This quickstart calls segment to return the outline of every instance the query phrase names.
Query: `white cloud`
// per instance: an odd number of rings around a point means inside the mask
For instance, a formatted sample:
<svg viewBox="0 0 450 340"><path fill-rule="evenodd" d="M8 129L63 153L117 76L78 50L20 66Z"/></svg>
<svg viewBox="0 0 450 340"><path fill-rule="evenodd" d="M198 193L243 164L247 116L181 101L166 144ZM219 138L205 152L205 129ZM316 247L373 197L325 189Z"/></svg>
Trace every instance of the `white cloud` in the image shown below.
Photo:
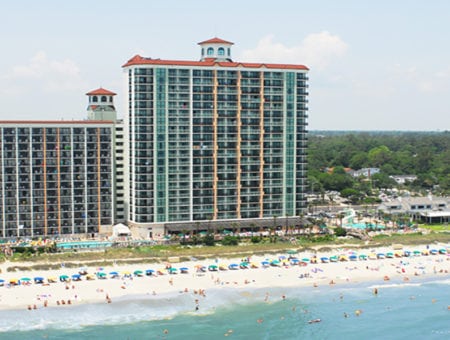
<svg viewBox="0 0 450 340"><path fill-rule="evenodd" d="M274 36L270 35L262 38L254 49L246 50L242 53L242 61L248 61L286 63L303 64L311 68L315 68L320 70L324 69L336 58L344 56L349 46L337 35L333 35L325 30L323 32L310 34L302 41L298 45L292 46L285 46L284 44L274 41Z"/></svg>
<svg viewBox="0 0 450 340"><path fill-rule="evenodd" d="M407 90L422 93L447 93L450 88L450 70L448 69L439 70L435 72L431 72L428 68L413 66L406 66L397 64L393 70L390 80L393 84L396 84L398 90Z"/></svg>
<svg viewBox="0 0 450 340"><path fill-rule="evenodd" d="M48 93L62 92L66 91L81 90L86 87L81 77L79 68L74 61L70 59L58 60L53 60L49 59L44 51L39 51L31 58L27 64L14 66L7 76L3 79L8 81L10 86L12 85L16 88L22 88L22 93L38 90Z"/></svg>

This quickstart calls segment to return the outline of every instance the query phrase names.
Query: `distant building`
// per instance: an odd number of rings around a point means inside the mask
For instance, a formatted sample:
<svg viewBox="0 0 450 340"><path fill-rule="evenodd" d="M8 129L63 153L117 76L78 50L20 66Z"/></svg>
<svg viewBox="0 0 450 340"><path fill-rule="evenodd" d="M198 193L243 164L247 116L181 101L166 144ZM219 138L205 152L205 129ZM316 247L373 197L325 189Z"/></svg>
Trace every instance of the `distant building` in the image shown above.
<svg viewBox="0 0 450 340"><path fill-rule="evenodd" d="M384 202L378 207L378 211L390 214L406 214L415 219L420 219L426 222L433 223L441 223L450 222L450 198L446 197L430 197L400 197L394 200Z"/></svg>
<svg viewBox="0 0 450 340"><path fill-rule="evenodd" d="M389 177L396 181L397 184L404 184L412 182L416 180L418 176L414 175L391 175Z"/></svg>
<svg viewBox="0 0 450 340"><path fill-rule="evenodd" d="M378 168L361 168L363 169L355 170L351 170L348 172L351 176L356 178L359 177L365 177L369 178L371 176L380 172L380 169Z"/></svg>

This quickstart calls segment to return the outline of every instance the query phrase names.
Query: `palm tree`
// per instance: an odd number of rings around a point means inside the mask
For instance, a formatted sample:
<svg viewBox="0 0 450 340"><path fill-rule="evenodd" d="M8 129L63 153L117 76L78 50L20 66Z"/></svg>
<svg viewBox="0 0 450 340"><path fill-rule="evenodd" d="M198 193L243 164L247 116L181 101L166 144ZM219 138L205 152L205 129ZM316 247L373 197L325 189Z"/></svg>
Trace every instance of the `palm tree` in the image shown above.
<svg viewBox="0 0 450 340"><path fill-rule="evenodd" d="M345 216L346 215L342 212L340 212L337 216L338 220L339 218L340 223L340 227L343 227L343 220Z"/></svg>

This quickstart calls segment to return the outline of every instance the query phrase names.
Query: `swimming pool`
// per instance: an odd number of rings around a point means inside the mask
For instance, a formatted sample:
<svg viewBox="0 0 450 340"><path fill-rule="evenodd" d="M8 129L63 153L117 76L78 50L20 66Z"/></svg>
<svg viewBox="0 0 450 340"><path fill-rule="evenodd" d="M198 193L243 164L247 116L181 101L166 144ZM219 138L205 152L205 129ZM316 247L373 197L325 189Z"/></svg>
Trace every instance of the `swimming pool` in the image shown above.
<svg viewBox="0 0 450 340"><path fill-rule="evenodd" d="M57 248L60 249L66 250L75 249L100 249L112 246L112 242L87 241L81 241L79 242L63 242L57 243Z"/></svg>
<svg viewBox="0 0 450 340"><path fill-rule="evenodd" d="M380 229L385 229L385 226L371 223L365 224L367 223L352 223L350 224L346 224L345 227L359 229L363 229L374 228L379 230Z"/></svg>

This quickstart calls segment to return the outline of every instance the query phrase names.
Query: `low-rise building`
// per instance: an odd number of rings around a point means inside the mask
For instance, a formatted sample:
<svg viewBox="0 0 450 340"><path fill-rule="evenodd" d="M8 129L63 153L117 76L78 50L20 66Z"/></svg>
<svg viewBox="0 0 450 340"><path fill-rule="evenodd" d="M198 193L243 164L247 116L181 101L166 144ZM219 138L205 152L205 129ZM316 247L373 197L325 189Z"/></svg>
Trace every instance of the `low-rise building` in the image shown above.
<svg viewBox="0 0 450 340"><path fill-rule="evenodd" d="M384 202L378 207L378 211L389 214L395 214L397 215L406 214L417 220L422 220L428 223L448 223L450 220L450 198L446 197L435 197L430 196L426 197L400 197L396 199Z"/></svg>

